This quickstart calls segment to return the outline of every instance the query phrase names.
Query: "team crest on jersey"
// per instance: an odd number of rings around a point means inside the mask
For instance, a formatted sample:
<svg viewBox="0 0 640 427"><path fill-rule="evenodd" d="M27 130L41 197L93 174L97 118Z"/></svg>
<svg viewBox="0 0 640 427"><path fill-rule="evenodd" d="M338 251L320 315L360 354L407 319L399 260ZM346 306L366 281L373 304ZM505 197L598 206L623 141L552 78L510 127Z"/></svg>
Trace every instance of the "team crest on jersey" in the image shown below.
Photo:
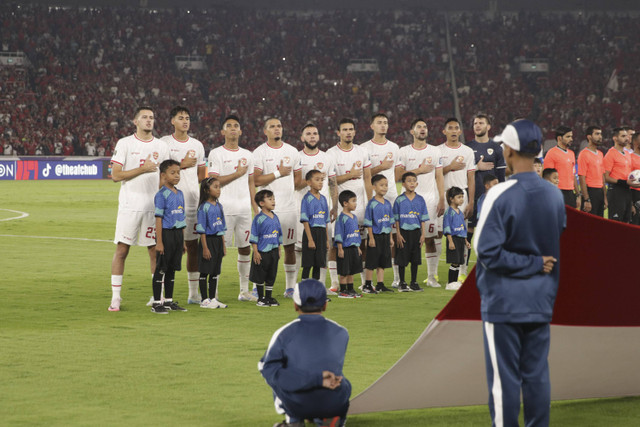
<svg viewBox="0 0 640 427"><path fill-rule="evenodd" d="M246 166L247 164L247 159L245 158L241 158L241 164L242 166Z"/></svg>
<svg viewBox="0 0 640 427"><path fill-rule="evenodd" d="M187 157L195 158L196 156L196 154L195 150L189 150L187 153Z"/></svg>
<svg viewBox="0 0 640 427"><path fill-rule="evenodd" d="M456 159L456 161L460 162L464 162L464 157L462 156L458 156Z"/></svg>
<svg viewBox="0 0 640 427"><path fill-rule="evenodd" d="M388 152L385 157L385 160L392 160L393 156L393 153L392 152Z"/></svg>
<svg viewBox="0 0 640 427"><path fill-rule="evenodd" d="M362 163L361 161L357 161L356 163L356 167L359 167L357 168L361 167Z"/></svg>
<svg viewBox="0 0 640 427"><path fill-rule="evenodd" d="M495 151L491 148L490 147L487 151L488 155L492 155L494 152Z"/></svg>
<svg viewBox="0 0 640 427"><path fill-rule="evenodd" d="M287 165L289 164L291 159L289 158L291 157L285 156L283 159L283 164Z"/></svg>
<svg viewBox="0 0 640 427"><path fill-rule="evenodd" d="M159 153L157 152L153 152L153 159L156 160L158 159L159 155Z"/></svg>
<svg viewBox="0 0 640 427"><path fill-rule="evenodd" d="M431 156L427 156L429 157L425 157L427 158L425 159L428 164L431 164L432 162L432 158Z"/></svg>
<svg viewBox="0 0 640 427"><path fill-rule="evenodd" d="M318 170L322 170L322 169L324 165L322 162L320 162L316 164L316 169Z"/></svg>

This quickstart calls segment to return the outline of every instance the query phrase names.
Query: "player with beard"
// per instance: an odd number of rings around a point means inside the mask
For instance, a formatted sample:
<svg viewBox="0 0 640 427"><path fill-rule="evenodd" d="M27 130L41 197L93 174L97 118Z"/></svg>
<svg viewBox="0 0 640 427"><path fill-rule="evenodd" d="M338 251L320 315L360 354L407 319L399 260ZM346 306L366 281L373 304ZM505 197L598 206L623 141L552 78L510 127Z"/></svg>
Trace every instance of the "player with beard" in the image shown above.
<svg viewBox="0 0 640 427"><path fill-rule="evenodd" d="M596 126L589 126L586 130L587 146L578 154L578 176L582 194L584 195L581 208L584 211L603 217L607 202L606 198L607 188L604 181L603 154L599 149L602 145L602 131L600 127Z"/></svg>
<svg viewBox="0 0 640 427"><path fill-rule="evenodd" d="M400 148L398 159L398 166L396 170L396 179L400 179L405 172L412 172L417 175L418 185L415 191L425 199L430 220L425 225L426 230L425 237L425 257L427 265L428 276L425 282L428 286L435 287L441 286L438 282L438 266L441 249L441 243L443 234L442 221L438 221L438 217L442 217L445 209L445 193L440 151L437 147L427 144L428 130L426 120L419 118L412 122L410 132L413 137L413 144ZM421 290L411 288L415 291Z"/></svg>
<svg viewBox="0 0 640 427"><path fill-rule="evenodd" d="M471 243L478 215L477 210L477 205L478 199L485 193L484 181L484 177L490 174L496 177L499 182L504 182L506 165L504 160L502 148L500 144L490 139L489 134L491 127L491 122L489 117L485 114L478 114L474 117L473 124L473 130L475 138L466 144L466 145L473 150L477 169L475 173L475 196L473 213L468 219L468 226L467 239ZM466 263L460 267L459 281L463 281L466 276L471 249L468 249Z"/></svg>
<svg viewBox="0 0 640 427"><path fill-rule="evenodd" d="M552 168L557 170L559 178L559 183L558 187L562 192L566 205L575 208L581 204L581 200L577 200L581 197L578 181L575 176L575 163L576 159L575 154L570 148L573 141L573 132L569 127L561 126L555 130L557 145L549 150L544 159L544 169Z"/></svg>
<svg viewBox="0 0 640 427"><path fill-rule="evenodd" d="M280 119L270 118L265 121L263 131L268 140L253 151L254 161L254 181L260 190L267 189L273 191L276 205L274 210L281 224L284 250L284 265L286 286L284 296L290 299L293 295L293 289L297 279L296 259L294 246L297 241L296 233L299 221L299 208L295 192L295 181L301 181L299 153L293 146L282 141L283 129Z"/></svg>
<svg viewBox="0 0 640 427"><path fill-rule="evenodd" d="M313 123L308 123L303 128L301 134L301 140L304 145L303 150L299 151L299 162L300 172L299 179L295 183L298 212L298 218L299 218L301 203L303 198L309 190L305 178L308 172L315 169L321 172L323 176L323 186L320 192L327 199L332 216L331 220L335 220L335 210L331 208L338 205L338 201L337 186L335 176L335 172L331 158L323 151L318 148L320 136L317 128ZM296 271L300 269L302 252L302 241L304 230L303 224L298 221L297 240L295 247L296 261ZM324 284L326 280L327 268L321 268L320 273L320 281ZM330 290L328 294L334 294Z"/></svg>
<svg viewBox="0 0 640 427"><path fill-rule="evenodd" d="M339 143L327 150L327 155L332 159L335 170L338 195L344 190L349 190L355 193L358 204L352 213L357 217L362 234L364 230L363 226L365 207L372 196L371 173L371 164L367 150L353 143L355 136L355 124L353 120L344 117L339 123L337 132ZM329 253L329 271L331 278L331 291L337 292L339 285L339 280L337 272L336 251L333 247ZM365 259L366 251L366 239L362 239L362 259ZM334 216L338 206L334 204L331 215ZM364 276L361 272L361 283L365 284Z"/></svg>

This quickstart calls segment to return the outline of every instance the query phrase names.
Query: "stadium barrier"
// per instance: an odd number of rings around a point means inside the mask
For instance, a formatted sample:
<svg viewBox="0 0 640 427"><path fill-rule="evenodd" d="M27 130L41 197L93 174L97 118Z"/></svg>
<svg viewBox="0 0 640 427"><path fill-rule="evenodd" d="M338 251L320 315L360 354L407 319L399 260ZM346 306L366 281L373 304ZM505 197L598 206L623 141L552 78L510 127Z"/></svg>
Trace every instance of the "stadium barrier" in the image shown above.
<svg viewBox="0 0 640 427"><path fill-rule="evenodd" d="M76 179L107 179L111 177L110 158L106 157L53 157L31 156L14 157L0 158L0 180L53 180Z"/></svg>

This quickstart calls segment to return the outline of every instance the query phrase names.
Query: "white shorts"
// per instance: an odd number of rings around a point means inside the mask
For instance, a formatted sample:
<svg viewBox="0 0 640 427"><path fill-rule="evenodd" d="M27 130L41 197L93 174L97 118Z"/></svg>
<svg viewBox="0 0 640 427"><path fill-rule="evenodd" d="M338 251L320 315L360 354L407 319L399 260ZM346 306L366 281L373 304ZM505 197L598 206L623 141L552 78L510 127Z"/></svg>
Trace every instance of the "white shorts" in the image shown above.
<svg viewBox="0 0 640 427"><path fill-rule="evenodd" d="M427 209L429 217L429 221L425 222L425 238L437 237L437 235L443 231L443 216L437 217L437 201L426 201Z"/></svg>
<svg viewBox="0 0 640 427"><path fill-rule="evenodd" d="M184 236L184 241L191 241L199 239L200 235L196 232L197 220L197 212L187 208L185 216L186 226Z"/></svg>
<svg viewBox="0 0 640 427"><path fill-rule="evenodd" d="M282 230L283 236L283 245L289 245L297 243L297 226L299 223L299 217L296 211L288 212L276 213L278 217Z"/></svg>
<svg viewBox="0 0 640 427"><path fill-rule="evenodd" d="M225 243L228 248L234 246L238 248L244 248L250 246L249 238L250 236L252 220L250 214L244 215L231 215L225 216L227 230L225 234Z"/></svg>
<svg viewBox="0 0 640 427"><path fill-rule="evenodd" d="M155 246L156 242L155 216L153 211L140 211L118 210L114 242L116 244L121 242L130 246Z"/></svg>

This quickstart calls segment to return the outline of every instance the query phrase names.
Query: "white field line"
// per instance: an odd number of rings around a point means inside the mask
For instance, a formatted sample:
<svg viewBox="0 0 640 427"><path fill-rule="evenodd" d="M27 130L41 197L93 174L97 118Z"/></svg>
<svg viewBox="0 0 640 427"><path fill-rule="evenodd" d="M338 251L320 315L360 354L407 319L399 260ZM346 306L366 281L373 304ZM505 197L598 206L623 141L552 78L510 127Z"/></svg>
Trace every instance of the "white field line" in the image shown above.
<svg viewBox="0 0 640 427"><path fill-rule="evenodd" d="M0 221L7 221L19 219L29 216L29 214L25 212L17 211L8 209L4 209L0 208L0 210L15 213L20 215L17 216L8 218L0 219Z"/></svg>
<svg viewBox="0 0 640 427"><path fill-rule="evenodd" d="M64 237L50 236L38 236L22 235L18 235L0 234L0 237L26 238L43 239L67 240L85 241L96 242L103 242L112 243L112 240L93 239L85 238Z"/></svg>

